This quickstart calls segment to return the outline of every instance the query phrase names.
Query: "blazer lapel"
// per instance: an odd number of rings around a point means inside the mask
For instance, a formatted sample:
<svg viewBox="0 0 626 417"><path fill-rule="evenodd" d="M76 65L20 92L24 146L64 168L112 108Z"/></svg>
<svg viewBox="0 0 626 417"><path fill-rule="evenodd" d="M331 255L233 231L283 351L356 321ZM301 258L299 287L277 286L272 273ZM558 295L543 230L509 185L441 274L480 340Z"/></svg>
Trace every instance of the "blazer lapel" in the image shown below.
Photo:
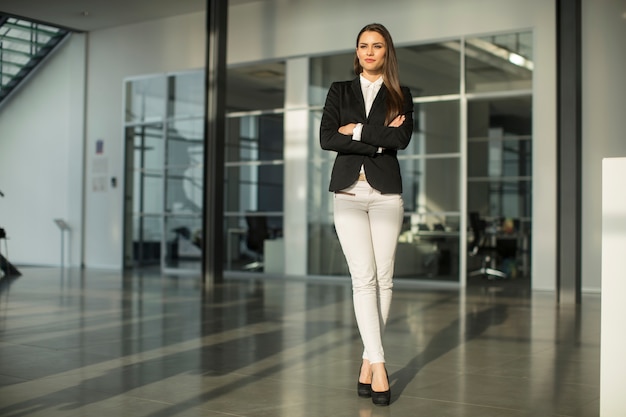
<svg viewBox="0 0 626 417"><path fill-rule="evenodd" d="M363 120L369 121L373 115L377 113L382 111L383 119L384 121L384 116L386 113L386 109L384 108L385 98L387 94L387 89L384 83L382 84L380 89L374 100L368 117L366 117L365 112L365 104L359 76L352 81L351 85L355 98L359 104L359 112Z"/></svg>
<svg viewBox="0 0 626 417"><path fill-rule="evenodd" d="M364 121L366 119L365 114L365 104L362 89L361 90L360 78L358 77L353 80L351 84L354 95L356 99L359 104L359 111Z"/></svg>
<svg viewBox="0 0 626 417"><path fill-rule="evenodd" d="M372 104L369 115L367 119L369 120L373 114L381 111L379 107L384 106L385 98L387 93L387 89L383 82L381 87ZM382 109L382 110L382 114L386 114L386 109Z"/></svg>

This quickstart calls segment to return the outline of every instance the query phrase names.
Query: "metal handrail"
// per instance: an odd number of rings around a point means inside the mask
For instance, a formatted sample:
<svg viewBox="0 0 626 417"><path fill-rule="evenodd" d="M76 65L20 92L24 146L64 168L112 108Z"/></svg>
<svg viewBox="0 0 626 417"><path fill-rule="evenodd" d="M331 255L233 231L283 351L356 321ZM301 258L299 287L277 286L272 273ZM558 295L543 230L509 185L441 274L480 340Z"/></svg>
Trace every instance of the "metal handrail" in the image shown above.
<svg viewBox="0 0 626 417"><path fill-rule="evenodd" d="M17 37L6 35L0 35L0 39L5 40L10 42L26 44L30 44L33 42L29 39L17 38ZM47 41L40 41L36 43L42 47L44 47L47 43Z"/></svg>
<svg viewBox="0 0 626 417"><path fill-rule="evenodd" d="M60 44L69 32L64 29L58 29L39 23L26 21L11 17L0 15L0 105L10 96L14 94L17 86L32 75L32 71L45 57L50 51Z"/></svg>
<svg viewBox="0 0 626 417"><path fill-rule="evenodd" d="M3 26L9 28L17 29L27 31L35 31L41 33L46 34L51 37L55 36L61 31L59 30L55 31L42 28L40 24L36 23L29 22L23 21L12 22L6 21ZM20 22L25 22L25 25L18 23Z"/></svg>

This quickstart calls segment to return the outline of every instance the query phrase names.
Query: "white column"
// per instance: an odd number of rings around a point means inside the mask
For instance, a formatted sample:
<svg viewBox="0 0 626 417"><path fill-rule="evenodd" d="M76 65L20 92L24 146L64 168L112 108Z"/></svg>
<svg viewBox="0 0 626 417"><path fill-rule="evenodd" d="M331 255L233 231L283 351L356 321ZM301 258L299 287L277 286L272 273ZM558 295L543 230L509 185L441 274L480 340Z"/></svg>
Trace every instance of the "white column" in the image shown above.
<svg viewBox="0 0 626 417"><path fill-rule="evenodd" d="M284 121L285 132L284 147L284 214L283 231L285 247L285 274L293 276L304 276L307 272L307 259L308 249L307 245L308 227L307 216L308 162L309 110L308 112L309 58L287 59L286 70L285 116Z"/></svg>
<svg viewBox="0 0 626 417"><path fill-rule="evenodd" d="M626 254L626 196L623 183L626 176L626 158L607 158L603 160L602 185L602 227L601 328L601 368L600 391L600 417L626 416L626 402L623 388L626 383L626 361L624 361L624 343L626 339L624 332L624 318L626 314L626 304L623 300L626 294L626 275L624 267L624 258Z"/></svg>

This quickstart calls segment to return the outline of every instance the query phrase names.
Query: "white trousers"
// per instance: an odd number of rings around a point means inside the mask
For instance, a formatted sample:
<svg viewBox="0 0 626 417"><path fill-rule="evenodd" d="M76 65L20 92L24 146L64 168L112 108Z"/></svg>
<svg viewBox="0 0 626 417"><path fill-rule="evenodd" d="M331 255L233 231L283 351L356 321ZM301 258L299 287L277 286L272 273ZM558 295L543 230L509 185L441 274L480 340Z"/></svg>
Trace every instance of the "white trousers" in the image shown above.
<svg viewBox="0 0 626 417"><path fill-rule="evenodd" d="M385 363L382 337L389 314L392 295L394 262L398 238L401 228L404 210L401 194L382 194L371 187L367 181L358 181L352 186L334 195L334 220L335 228L351 274L355 315L364 347L363 358L373 363Z"/></svg>

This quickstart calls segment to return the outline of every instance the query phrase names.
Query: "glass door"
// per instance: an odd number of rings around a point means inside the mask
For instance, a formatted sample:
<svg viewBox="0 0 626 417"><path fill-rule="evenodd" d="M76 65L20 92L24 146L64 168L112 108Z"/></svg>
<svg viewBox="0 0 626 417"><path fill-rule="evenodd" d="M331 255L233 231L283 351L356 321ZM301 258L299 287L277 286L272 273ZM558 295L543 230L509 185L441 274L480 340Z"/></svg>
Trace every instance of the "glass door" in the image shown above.
<svg viewBox="0 0 626 417"><path fill-rule="evenodd" d="M466 39L465 54L467 101L467 214L471 218L468 248L468 278L506 279L529 278L530 270L530 252L532 211L532 78L533 72L532 49L532 32L524 32Z"/></svg>
<svg viewBox="0 0 626 417"><path fill-rule="evenodd" d="M201 240L203 183L204 121L204 76L201 70L174 74L150 76L126 81L126 133L125 246L124 251L125 267L154 265L169 273L198 272L201 266Z"/></svg>

